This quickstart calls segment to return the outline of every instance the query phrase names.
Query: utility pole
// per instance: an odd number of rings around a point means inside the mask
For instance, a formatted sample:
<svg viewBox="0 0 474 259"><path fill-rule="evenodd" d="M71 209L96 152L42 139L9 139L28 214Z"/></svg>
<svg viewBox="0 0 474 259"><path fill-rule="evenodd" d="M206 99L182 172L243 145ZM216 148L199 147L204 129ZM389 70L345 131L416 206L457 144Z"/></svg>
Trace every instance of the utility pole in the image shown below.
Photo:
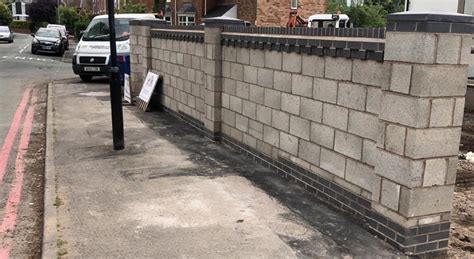
<svg viewBox="0 0 474 259"><path fill-rule="evenodd" d="M112 121L113 141L114 150L120 150L124 149L124 138L123 119L122 100L120 82L119 72L119 68L117 65L116 37L115 28L115 22L114 11L115 7L114 0L107 0L109 28L110 44L110 73L109 78L110 86L111 108Z"/></svg>

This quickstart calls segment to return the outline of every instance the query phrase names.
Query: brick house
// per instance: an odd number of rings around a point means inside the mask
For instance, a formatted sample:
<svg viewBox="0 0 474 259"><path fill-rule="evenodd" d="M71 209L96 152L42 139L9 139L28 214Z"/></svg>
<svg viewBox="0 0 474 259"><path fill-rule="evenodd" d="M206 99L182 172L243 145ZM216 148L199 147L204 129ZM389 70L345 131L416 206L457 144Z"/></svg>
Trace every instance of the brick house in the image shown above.
<svg viewBox="0 0 474 259"><path fill-rule="evenodd" d="M222 16L236 18L250 22L250 24L260 26L285 26L288 19L290 7L290 0L171 0L167 5L165 16L166 19L175 25L191 25L203 23L203 18L209 18ZM306 18L315 13L324 13L325 9L325 0L299 0L298 7L299 14Z"/></svg>

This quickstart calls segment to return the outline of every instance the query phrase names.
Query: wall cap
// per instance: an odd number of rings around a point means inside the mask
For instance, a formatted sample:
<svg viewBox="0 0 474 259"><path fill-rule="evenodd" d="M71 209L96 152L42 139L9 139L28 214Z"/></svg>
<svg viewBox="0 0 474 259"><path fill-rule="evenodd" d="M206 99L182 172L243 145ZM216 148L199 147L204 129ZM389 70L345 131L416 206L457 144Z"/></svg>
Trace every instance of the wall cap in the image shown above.
<svg viewBox="0 0 474 259"><path fill-rule="evenodd" d="M412 32L444 33L455 33L470 34L474 33L474 16L459 14L447 14L425 13L414 13L407 12L403 13L395 13L387 15L387 25L386 27L387 31Z"/></svg>

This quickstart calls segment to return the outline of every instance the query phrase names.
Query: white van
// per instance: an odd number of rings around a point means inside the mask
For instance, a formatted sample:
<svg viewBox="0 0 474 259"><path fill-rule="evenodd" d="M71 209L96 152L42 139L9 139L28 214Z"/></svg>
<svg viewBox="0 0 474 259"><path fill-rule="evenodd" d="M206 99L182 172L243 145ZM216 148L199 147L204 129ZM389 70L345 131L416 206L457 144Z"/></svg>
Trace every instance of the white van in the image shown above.
<svg viewBox="0 0 474 259"><path fill-rule="evenodd" d="M98 15L92 20L83 34L75 50L73 58L73 71L84 81L89 81L95 76L101 76L108 75L110 50L108 15ZM130 53L129 32L129 24L130 20L139 19L150 19L157 20L153 14L115 14L115 25L117 45L117 59L120 68L121 76L124 73L130 73L130 62L129 57Z"/></svg>
<svg viewBox="0 0 474 259"><path fill-rule="evenodd" d="M308 19L308 27L313 28L349 28L350 26L350 21L349 17L345 14L317 14L310 16Z"/></svg>

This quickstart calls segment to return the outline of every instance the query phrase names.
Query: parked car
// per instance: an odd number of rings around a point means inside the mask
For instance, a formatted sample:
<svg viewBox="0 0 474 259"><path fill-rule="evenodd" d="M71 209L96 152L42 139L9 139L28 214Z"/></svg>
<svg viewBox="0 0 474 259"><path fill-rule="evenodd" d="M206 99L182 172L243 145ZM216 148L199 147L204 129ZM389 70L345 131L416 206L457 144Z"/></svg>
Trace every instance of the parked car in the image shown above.
<svg viewBox="0 0 474 259"><path fill-rule="evenodd" d="M64 38L59 30L55 29L40 28L35 34L31 34L33 38L31 46L31 54L35 54L38 52L53 52L59 55L63 55L65 50L65 42Z"/></svg>
<svg viewBox="0 0 474 259"><path fill-rule="evenodd" d="M65 42L65 49L68 50L69 48L69 34L65 26L63 25L53 24L49 24L48 23L47 28L56 29L60 30L63 35L64 36L66 41Z"/></svg>
<svg viewBox="0 0 474 259"><path fill-rule="evenodd" d="M90 81L95 76L109 76L110 54L109 29L108 15L98 15L92 20L86 29L76 47L72 62L73 72L79 76L84 81ZM115 14L115 31L117 55L117 59L120 70L121 81L125 73L130 74L130 53L129 24L130 20L137 19L157 20L153 14Z"/></svg>
<svg viewBox="0 0 474 259"><path fill-rule="evenodd" d="M8 43L12 43L14 40L14 34L8 26L0 26L0 41L7 41Z"/></svg>

